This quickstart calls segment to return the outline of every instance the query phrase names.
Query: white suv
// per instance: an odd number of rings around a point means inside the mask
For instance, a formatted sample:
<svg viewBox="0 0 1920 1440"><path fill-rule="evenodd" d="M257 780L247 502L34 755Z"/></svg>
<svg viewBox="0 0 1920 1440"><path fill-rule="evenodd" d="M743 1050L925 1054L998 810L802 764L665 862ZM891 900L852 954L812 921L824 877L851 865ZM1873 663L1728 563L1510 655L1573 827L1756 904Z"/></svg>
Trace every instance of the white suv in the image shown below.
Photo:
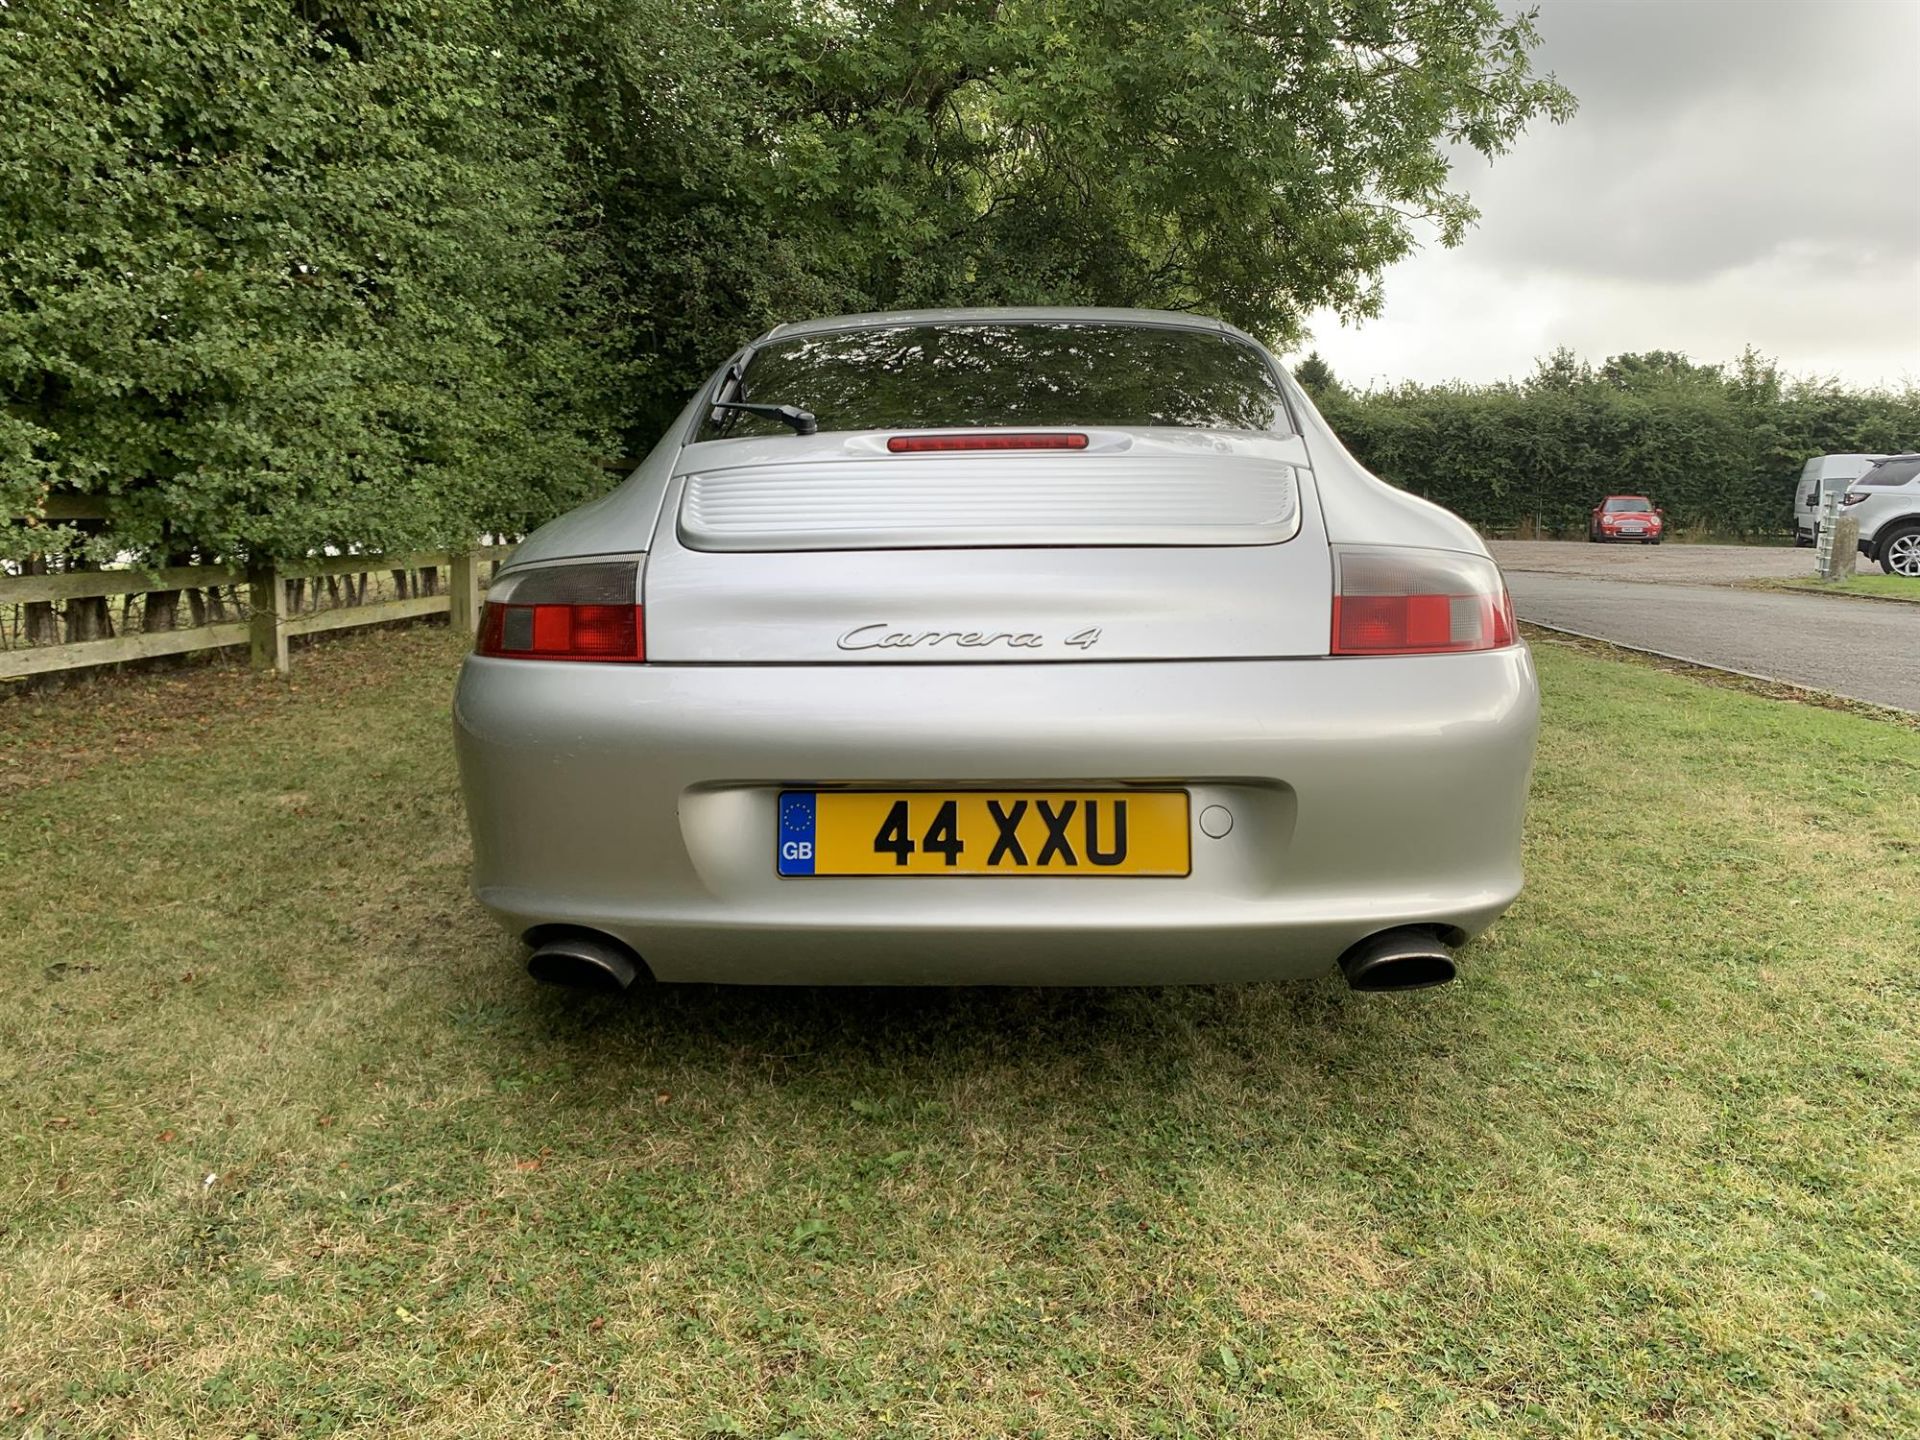
<svg viewBox="0 0 1920 1440"><path fill-rule="evenodd" d="M1889 456L1851 484L1842 499L1842 513L1859 521L1859 547L1862 554L1878 562L1886 573L1920 579L1920 452Z"/></svg>

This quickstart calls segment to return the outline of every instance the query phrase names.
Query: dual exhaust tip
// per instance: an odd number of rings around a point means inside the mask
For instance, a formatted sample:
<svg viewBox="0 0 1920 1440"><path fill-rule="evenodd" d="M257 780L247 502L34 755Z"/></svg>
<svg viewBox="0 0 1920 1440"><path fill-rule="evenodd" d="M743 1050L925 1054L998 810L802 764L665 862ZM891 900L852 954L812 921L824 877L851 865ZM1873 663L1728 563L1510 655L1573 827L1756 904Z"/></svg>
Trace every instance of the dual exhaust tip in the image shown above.
<svg viewBox="0 0 1920 1440"><path fill-rule="evenodd" d="M1360 992L1386 992L1428 988L1452 982L1457 972L1453 948L1428 931L1410 928L1397 928L1377 933L1355 944L1340 956L1338 965L1350 989Z"/></svg>
<svg viewBox="0 0 1920 1440"><path fill-rule="evenodd" d="M1452 947L1427 931L1407 927L1378 932L1349 948L1339 959L1339 967L1350 989L1360 992L1386 992L1427 988L1451 982L1457 974ZM536 981L577 990L611 995L625 992L641 979L653 979L641 958L631 949L613 938L585 931L563 931L538 940L528 962L528 971Z"/></svg>
<svg viewBox="0 0 1920 1440"><path fill-rule="evenodd" d="M651 980L651 974L634 951L612 938L586 931L564 931L538 940L526 966L536 981L575 990L611 995L623 993L643 978Z"/></svg>

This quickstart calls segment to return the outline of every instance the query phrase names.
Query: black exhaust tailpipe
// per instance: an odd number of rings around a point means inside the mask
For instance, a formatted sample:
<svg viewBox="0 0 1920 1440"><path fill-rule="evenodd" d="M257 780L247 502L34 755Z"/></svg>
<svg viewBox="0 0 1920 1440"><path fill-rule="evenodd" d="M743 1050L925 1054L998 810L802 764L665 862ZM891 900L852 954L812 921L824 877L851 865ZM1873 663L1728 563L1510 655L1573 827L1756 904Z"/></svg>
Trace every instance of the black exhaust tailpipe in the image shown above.
<svg viewBox="0 0 1920 1440"><path fill-rule="evenodd" d="M627 990L647 973L638 956L626 946L606 936L580 931L572 931L541 938L526 963L530 976L543 983L606 994L618 994Z"/></svg>
<svg viewBox="0 0 1920 1440"><path fill-rule="evenodd" d="M1350 947L1339 959L1339 967L1352 991L1377 992L1407 990L1431 987L1451 982L1457 974L1452 948L1427 931L1403 928L1379 932Z"/></svg>

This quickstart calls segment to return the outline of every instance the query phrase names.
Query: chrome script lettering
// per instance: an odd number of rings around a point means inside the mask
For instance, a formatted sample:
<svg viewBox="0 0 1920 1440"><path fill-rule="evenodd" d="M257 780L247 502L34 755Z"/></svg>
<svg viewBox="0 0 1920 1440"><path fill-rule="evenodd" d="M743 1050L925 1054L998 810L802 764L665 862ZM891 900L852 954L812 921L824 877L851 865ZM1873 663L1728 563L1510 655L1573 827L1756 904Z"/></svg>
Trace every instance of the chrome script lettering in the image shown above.
<svg viewBox="0 0 1920 1440"><path fill-rule="evenodd" d="M957 648L982 648L999 644L1018 649L1043 648L1046 642L1040 635L1029 632L930 631L912 632L890 629L884 621L854 628L841 635L836 642L838 648L849 651L884 649L902 649L924 646L931 648L949 644Z"/></svg>

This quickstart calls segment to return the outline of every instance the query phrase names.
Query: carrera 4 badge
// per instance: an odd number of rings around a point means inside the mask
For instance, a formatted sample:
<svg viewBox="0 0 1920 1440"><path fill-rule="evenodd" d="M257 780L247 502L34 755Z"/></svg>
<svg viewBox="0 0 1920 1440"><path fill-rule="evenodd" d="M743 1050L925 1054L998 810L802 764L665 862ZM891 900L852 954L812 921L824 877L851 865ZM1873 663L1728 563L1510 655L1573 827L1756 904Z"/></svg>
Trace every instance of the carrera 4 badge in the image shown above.
<svg viewBox="0 0 1920 1440"><path fill-rule="evenodd" d="M922 647L930 649L943 646L962 649L1000 647L1011 650L1045 649L1049 643L1043 635L1034 632L1001 630L993 631L908 631L891 628L885 621L852 628L838 637L836 644L842 651L892 650ZM1086 650L1097 644L1101 636L1100 627L1089 627L1066 637L1058 643Z"/></svg>

